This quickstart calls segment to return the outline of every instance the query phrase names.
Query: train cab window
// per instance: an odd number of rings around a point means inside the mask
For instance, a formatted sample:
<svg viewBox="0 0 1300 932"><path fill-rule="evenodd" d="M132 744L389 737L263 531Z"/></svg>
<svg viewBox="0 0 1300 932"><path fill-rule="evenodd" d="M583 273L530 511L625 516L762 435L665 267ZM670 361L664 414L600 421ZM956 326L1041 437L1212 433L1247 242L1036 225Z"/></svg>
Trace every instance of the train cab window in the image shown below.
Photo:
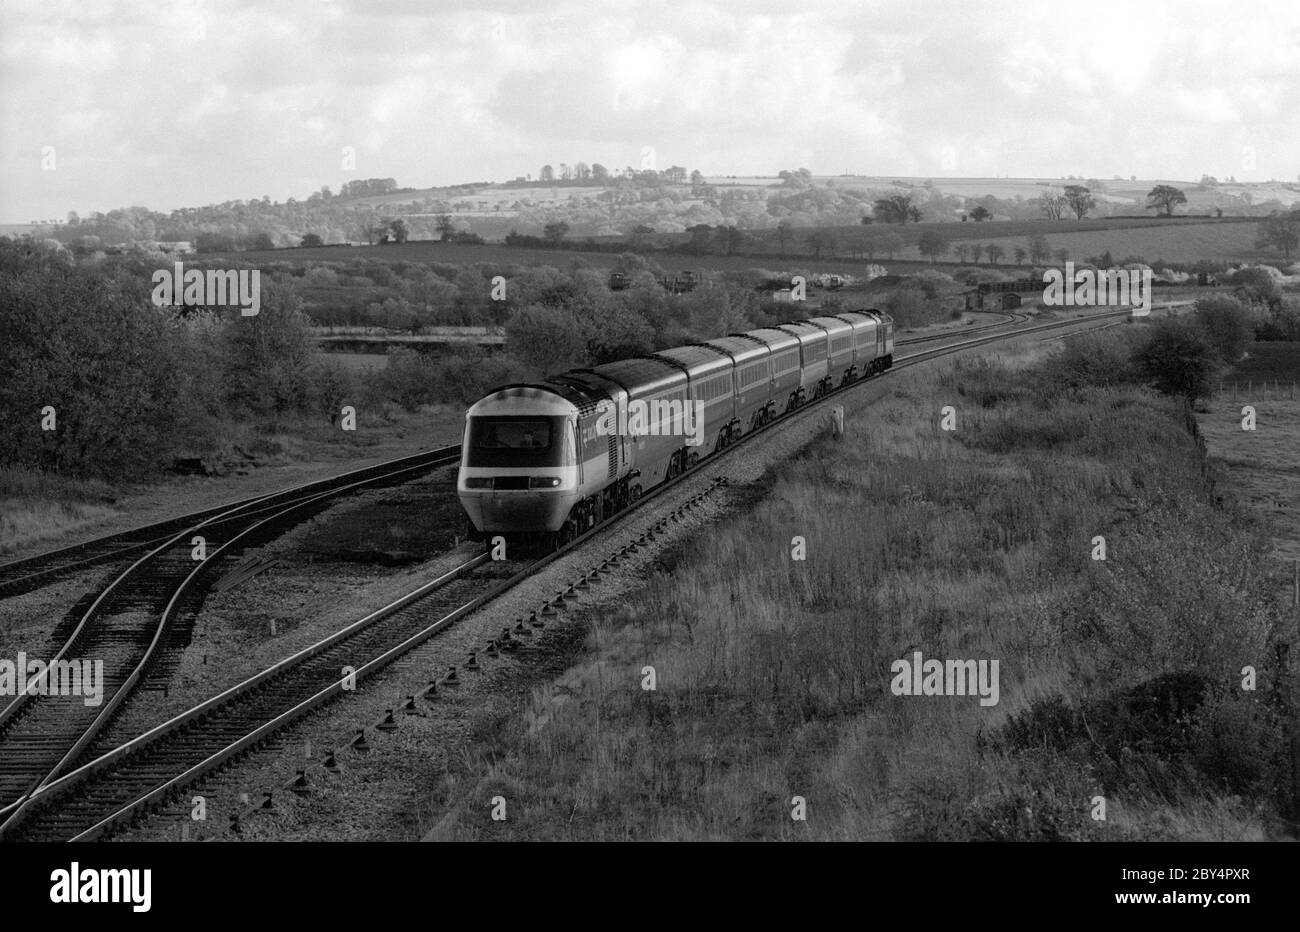
<svg viewBox="0 0 1300 932"><path fill-rule="evenodd" d="M549 447L551 443L551 426L545 418L512 420L502 419L485 419L477 438L477 446L486 449L522 449L535 450Z"/></svg>
<svg viewBox="0 0 1300 932"><path fill-rule="evenodd" d="M559 464L565 448L564 417L488 417L470 417L467 430L466 465L475 466L527 467Z"/></svg>

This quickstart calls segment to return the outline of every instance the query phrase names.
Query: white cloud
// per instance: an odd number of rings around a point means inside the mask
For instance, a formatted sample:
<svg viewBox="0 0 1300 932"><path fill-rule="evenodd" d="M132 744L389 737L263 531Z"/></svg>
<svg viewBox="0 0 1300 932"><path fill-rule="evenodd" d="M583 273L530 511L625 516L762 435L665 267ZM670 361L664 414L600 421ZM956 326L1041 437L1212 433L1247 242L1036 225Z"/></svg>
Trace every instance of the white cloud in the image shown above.
<svg viewBox="0 0 1300 932"><path fill-rule="evenodd" d="M518 0L412 0L374 5L344 0L294 0L259 6L233 1L102 8L66 1L34 0L0 6L0 219L24 219L142 202L158 209L269 193L278 200L353 177L396 177L401 184L424 185L535 173L543 162L638 164L642 146L654 146L659 162L736 175L804 165L819 172L1010 175L1149 173L1194 179L1202 174L1294 178L1300 167L1300 10L1290 0L1172 3L1105 0L1074 11L1032 2L958 4L888 0L861 6L830 1L688 2L666 11L661 3L557 1L545 6ZM42 144L68 152L55 173L39 171ZM356 175L339 172L339 150L349 144L359 150ZM1239 153L1244 144L1260 153L1257 170L1242 171Z"/></svg>

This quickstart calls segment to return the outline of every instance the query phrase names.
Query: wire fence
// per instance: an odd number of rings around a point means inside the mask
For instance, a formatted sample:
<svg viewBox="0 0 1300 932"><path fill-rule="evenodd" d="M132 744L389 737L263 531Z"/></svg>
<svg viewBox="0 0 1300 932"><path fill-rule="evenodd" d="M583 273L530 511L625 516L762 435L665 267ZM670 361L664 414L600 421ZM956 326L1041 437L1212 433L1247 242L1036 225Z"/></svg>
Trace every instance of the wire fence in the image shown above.
<svg viewBox="0 0 1300 932"><path fill-rule="evenodd" d="M1238 380L1229 382L1221 381L1219 387L1219 397L1229 397L1233 400L1275 400L1300 398L1300 382L1277 380Z"/></svg>

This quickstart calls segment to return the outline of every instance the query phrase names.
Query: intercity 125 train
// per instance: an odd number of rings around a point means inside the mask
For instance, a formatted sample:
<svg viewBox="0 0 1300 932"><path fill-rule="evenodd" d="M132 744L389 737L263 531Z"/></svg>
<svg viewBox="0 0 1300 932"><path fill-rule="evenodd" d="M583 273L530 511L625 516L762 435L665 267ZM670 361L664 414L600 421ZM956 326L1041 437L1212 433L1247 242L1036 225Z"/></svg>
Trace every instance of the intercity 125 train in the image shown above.
<svg viewBox="0 0 1300 932"><path fill-rule="evenodd" d="M753 431L840 386L878 373L892 366L893 320L872 309L810 318L548 377L540 382L500 387L468 409L458 481L458 495L468 518L470 536L534 537L542 534L561 546L652 489Z"/></svg>

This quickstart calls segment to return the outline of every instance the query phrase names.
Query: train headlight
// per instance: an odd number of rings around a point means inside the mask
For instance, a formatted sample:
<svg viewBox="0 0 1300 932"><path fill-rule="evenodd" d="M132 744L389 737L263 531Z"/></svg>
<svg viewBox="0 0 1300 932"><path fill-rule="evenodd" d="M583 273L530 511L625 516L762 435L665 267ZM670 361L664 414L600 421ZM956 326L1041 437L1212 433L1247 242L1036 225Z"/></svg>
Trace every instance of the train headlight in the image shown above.
<svg viewBox="0 0 1300 932"><path fill-rule="evenodd" d="M555 488L561 485L561 479L558 477L531 477L529 481L529 489L548 488Z"/></svg>
<svg viewBox="0 0 1300 932"><path fill-rule="evenodd" d="M493 477L465 477L464 484L466 489L489 489L493 488Z"/></svg>

